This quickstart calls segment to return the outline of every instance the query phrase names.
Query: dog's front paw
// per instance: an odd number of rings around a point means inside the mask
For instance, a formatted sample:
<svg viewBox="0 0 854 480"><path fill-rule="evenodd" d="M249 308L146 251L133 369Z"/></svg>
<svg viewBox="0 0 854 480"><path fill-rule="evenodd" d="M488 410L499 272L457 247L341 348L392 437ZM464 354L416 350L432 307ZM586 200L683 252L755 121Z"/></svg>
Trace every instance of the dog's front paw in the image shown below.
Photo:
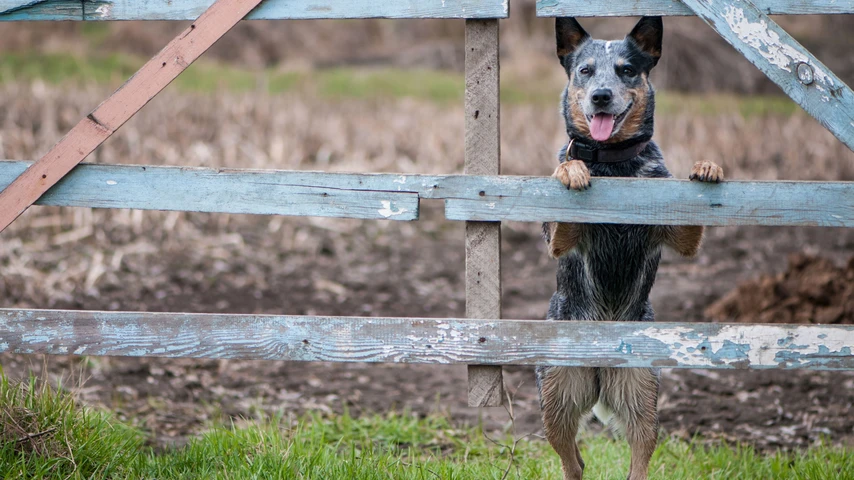
<svg viewBox="0 0 854 480"><path fill-rule="evenodd" d="M589 171L584 162L577 160L571 160L562 163L558 166L552 176L558 178L565 186L574 190L585 190L590 187L590 181L591 177Z"/></svg>
<svg viewBox="0 0 854 480"><path fill-rule="evenodd" d="M689 178L691 180L698 180L702 182L715 183L720 183L724 178L723 169L713 162L707 161L698 161L693 165Z"/></svg>

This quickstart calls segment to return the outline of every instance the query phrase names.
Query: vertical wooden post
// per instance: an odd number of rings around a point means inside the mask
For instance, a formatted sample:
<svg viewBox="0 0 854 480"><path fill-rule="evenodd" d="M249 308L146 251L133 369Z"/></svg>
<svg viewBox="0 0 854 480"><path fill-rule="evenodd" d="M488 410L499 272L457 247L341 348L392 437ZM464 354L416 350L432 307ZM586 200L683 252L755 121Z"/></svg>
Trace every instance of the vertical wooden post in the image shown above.
<svg viewBox="0 0 854 480"><path fill-rule="evenodd" d="M476 175L498 175L500 168L499 98L499 31L498 20L466 20L465 41L465 83L465 173ZM497 319L501 317L500 238L500 222L466 222L466 316L470 318ZM468 406L501 406L504 395L501 366L469 365L468 370Z"/></svg>

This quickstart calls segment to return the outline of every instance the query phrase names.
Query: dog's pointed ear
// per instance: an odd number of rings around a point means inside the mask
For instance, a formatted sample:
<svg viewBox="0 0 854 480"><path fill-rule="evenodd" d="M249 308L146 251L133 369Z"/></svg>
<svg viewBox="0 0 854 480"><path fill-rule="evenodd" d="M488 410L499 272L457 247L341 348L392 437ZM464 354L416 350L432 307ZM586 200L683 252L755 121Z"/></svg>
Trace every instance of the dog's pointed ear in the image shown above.
<svg viewBox="0 0 854 480"><path fill-rule="evenodd" d="M561 64L566 68L569 68L569 60L573 52L586 40L591 37L573 17L557 17L555 23L556 45L556 52Z"/></svg>
<svg viewBox="0 0 854 480"><path fill-rule="evenodd" d="M661 57L662 48L663 26L662 18L658 16L652 17L642 17L626 38L633 40L643 52L652 57L653 61L653 68Z"/></svg>

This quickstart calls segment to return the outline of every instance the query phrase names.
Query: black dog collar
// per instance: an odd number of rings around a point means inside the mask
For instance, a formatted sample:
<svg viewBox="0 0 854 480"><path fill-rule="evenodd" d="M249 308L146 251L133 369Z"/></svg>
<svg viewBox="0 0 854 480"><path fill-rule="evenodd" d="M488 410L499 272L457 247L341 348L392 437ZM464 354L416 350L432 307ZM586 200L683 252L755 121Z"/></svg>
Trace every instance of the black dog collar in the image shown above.
<svg viewBox="0 0 854 480"><path fill-rule="evenodd" d="M638 155L648 145L649 141L645 141L622 149L607 150L603 149L590 147L577 141L572 138L566 151L566 160L575 159L591 163L618 163L630 160Z"/></svg>

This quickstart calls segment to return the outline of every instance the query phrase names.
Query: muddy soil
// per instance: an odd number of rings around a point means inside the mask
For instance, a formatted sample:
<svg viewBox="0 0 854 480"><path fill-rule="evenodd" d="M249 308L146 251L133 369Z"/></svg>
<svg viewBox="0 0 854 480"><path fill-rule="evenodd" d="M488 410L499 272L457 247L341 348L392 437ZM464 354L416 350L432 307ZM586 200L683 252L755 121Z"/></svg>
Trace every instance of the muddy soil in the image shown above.
<svg viewBox="0 0 854 480"><path fill-rule="evenodd" d="M270 244L269 224L241 222L238 241L203 249L190 244L163 244L160 255L139 257L126 255L119 270L99 281L97 288L81 289L73 297L49 300L52 308L214 312L443 317L464 315L464 233L462 224L441 221L441 208L426 202L421 221L414 224L350 221L342 234L340 221L306 221L308 248L285 251ZM16 378L46 366L50 376L65 378L87 404L107 407L151 432L154 445L181 444L215 420L254 417L277 412L295 416L308 411L361 414L407 409L419 415L444 411L462 425L482 421L488 429L507 429L511 422L504 408L476 409L466 408L466 367L460 366L350 364L112 358L45 357L3 354L0 361L6 374ZM854 372L674 370L664 371L660 404L662 429L669 435L748 442L764 449L801 447L826 438L835 443L854 444ZM787 255L795 252L820 253L831 265L844 265L854 248L854 231L798 228L727 227L711 229L700 257L688 261L666 252L651 298L660 321L710 321L704 311L740 283L784 271ZM554 284L554 263L547 258L536 225L510 223L503 226L504 317L543 319ZM506 368L506 384L511 394L517 435L541 431L532 368ZM45 307L44 298L33 298L26 279L7 274L0 286L5 305ZM126 236L129 232L105 227L105 236Z"/></svg>
<svg viewBox="0 0 854 480"><path fill-rule="evenodd" d="M705 312L708 317L721 321L780 323L854 324L854 256L845 267L839 267L826 258L802 254L794 254L789 257L787 271L774 275L764 275L753 281L746 282L709 307Z"/></svg>

